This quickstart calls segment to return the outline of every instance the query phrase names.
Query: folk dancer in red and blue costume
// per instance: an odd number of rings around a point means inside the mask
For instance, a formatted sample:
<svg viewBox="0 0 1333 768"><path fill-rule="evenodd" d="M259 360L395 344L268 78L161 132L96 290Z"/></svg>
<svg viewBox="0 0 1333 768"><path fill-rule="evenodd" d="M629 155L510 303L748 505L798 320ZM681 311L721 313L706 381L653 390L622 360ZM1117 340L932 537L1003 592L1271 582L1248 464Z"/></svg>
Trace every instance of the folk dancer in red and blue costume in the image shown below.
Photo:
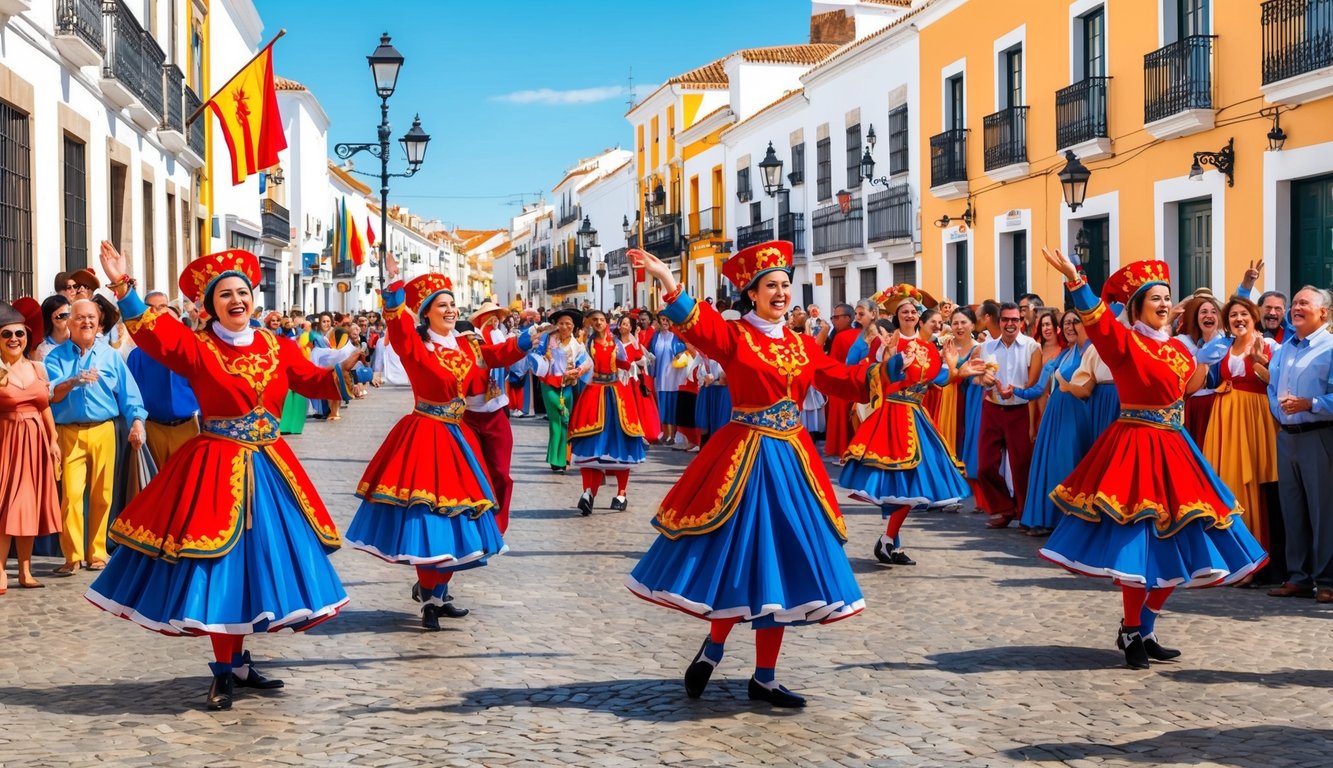
<svg viewBox="0 0 1333 768"><path fill-rule="evenodd" d="M579 338L577 331L583 326L584 318L581 312L573 309L563 309L550 315L548 319L555 325L555 331L543 337L528 359L528 364L541 384L542 396L548 423L547 462L553 472L563 474L567 471L569 457L569 433L570 421L579 386L590 373L592 365L585 346Z"/></svg>
<svg viewBox="0 0 1333 768"><path fill-rule="evenodd" d="M262 280L258 259L248 251L232 250L199 258L188 266L178 282L183 294L213 318L204 329L192 332L170 313L149 310L132 287L125 258L104 240L100 259L138 349L188 380L201 408L201 432L172 455L152 482L130 502L112 526L109 536L121 545L85 596L97 607L166 635L209 635L215 652L214 677L207 699L208 709L230 709L235 686L262 689L281 688L283 682L263 677L254 669L242 643L248 635L288 628L301 632L336 615L348 599L327 557L341 542L336 526L288 445L279 436L279 421L289 388L315 399L339 399L346 396L341 372L313 365L291 341L250 325L254 287Z"/></svg>
<svg viewBox="0 0 1333 768"><path fill-rule="evenodd" d="M513 487L511 464L513 449L513 433L509 422L511 401L506 386L511 371L526 371L525 359L521 359L510 366L495 366L488 369L485 376L473 378L466 395L467 409L463 419L477 436L495 493L496 507L494 511L497 525L503 536L507 531ZM504 344L509 338L500 325L510 311L487 300L468 319L479 335L481 346L498 347Z"/></svg>
<svg viewBox="0 0 1333 768"><path fill-rule="evenodd" d="M570 416L570 444L574 465L580 469L583 491L577 504L581 515L588 516L592 512L596 495L608 473L617 481L617 492L610 505L613 510L622 511L627 508L627 488L631 467L643 462L645 457L644 433L639 417L636 398L619 373L632 367L643 355L637 346L626 346L610 333L606 316L599 310L591 310L586 317L591 328L586 347L592 364L590 382L578 396Z"/></svg>
<svg viewBox="0 0 1333 768"><path fill-rule="evenodd" d="M450 279L432 272L401 283L393 257L385 257L391 284L386 287L384 316L390 343L401 359L416 399L415 409L396 424L369 463L355 493L362 502L346 532L349 545L389 562L414 565L423 602L422 628L439 631L439 617L460 618L469 612L450 601L447 588L456 571L479 567L506 548L495 518L496 498L475 433L464 423L465 396L470 384L487 378L487 367L502 367L519 360L532 345L529 333L497 345L486 345L456 335L458 312ZM413 324L409 309L416 313L417 325Z"/></svg>
<svg viewBox="0 0 1333 768"><path fill-rule="evenodd" d="M1108 278L1100 301L1060 251L1043 251L1048 264L1065 276L1088 337L1115 378L1122 401L1119 419L1097 439L1074 471L1049 494L1064 514L1040 555L1078 574L1112 579L1122 592L1124 618L1116 640L1131 668L1148 668L1150 660L1169 660L1181 652L1161 646L1155 635L1155 620L1175 587L1205 587L1235 583L1263 565L1268 556L1244 525L1240 507L1183 428L1184 398L1203 385L1206 371L1180 341L1171 338L1169 275L1164 261L1139 261L1126 266ZM1132 328L1122 325L1106 308L1111 300L1124 302Z"/></svg>
<svg viewBox="0 0 1333 768"><path fill-rule="evenodd" d="M722 271L755 307L740 320L724 321L715 309L684 294L669 268L650 254L631 249L630 258L661 284L667 303L665 310L682 337L727 369L734 407L730 423L713 436L665 498L653 522L660 534L626 580L628 588L640 598L710 621L711 631L685 674L686 694L700 697L723 654L725 639L739 621L749 622L757 631L757 665L748 687L749 697L783 707L803 707L805 699L776 683L775 668L785 627L842 620L864 610L864 601L843 549L847 529L814 442L799 423L800 403L810 385L854 401L868 399L872 380L883 375L879 366L846 366L827 357L812 336L796 334L785 327L783 316L791 302L792 243L779 240L748 247L726 262Z"/></svg>
<svg viewBox="0 0 1333 768"><path fill-rule="evenodd" d="M880 507L887 527L872 551L881 566L916 564L901 548L900 528L912 508L955 505L970 494L962 467L944 442L922 404L929 387L946 385L958 359L952 340L945 345L945 363L934 344L918 337L919 306L934 307L935 301L928 293L905 283L873 296L874 301L889 314L896 329L883 350L887 382L872 388L874 411L859 427L846 449L839 485L852 491L852 497ZM872 343L870 353L874 357L878 351Z"/></svg>

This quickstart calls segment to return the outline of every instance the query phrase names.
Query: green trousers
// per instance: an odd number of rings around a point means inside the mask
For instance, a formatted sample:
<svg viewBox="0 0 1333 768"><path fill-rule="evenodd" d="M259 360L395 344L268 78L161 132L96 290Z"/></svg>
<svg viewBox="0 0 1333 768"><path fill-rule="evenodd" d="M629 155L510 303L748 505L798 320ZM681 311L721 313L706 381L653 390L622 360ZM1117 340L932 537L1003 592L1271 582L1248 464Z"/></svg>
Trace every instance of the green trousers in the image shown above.
<svg viewBox="0 0 1333 768"><path fill-rule="evenodd" d="M568 455L569 419L574 403L574 390L573 386L555 387L542 382L542 394L548 420L548 440L547 463L554 467L566 467Z"/></svg>

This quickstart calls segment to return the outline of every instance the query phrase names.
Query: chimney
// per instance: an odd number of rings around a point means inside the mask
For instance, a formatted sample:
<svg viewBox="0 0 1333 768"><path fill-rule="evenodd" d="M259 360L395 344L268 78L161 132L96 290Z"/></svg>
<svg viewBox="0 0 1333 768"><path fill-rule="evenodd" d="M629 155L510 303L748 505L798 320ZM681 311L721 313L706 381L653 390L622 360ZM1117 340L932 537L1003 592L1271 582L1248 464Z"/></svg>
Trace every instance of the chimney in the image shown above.
<svg viewBox="0 0 1333 768"><path fill-rule="evenodd" d="M810 44L835 44L842 45L853 41L856 37L856 27L854 18L844 10L840 9L812 15L810 25Z"/></svg>

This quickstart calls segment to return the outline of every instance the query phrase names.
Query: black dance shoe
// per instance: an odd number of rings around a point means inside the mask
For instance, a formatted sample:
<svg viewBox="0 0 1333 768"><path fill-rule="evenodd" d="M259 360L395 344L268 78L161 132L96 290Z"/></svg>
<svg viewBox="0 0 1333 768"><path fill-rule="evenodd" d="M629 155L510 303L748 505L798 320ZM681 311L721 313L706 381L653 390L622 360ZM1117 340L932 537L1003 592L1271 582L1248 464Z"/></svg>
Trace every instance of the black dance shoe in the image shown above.
<svg viewBox="0 0 1333 768"><path fill-rule="evenodd" d="M914 560L908 557L902 549L895 549L890 554L890 563L894 565L913 566L917 564Z"/></svg>
<svg viewBox="0 0 1333 768"><path fill-rule="evenodd" d="M422 592L422 588L420 582L415 582L411 589L411 596L413 601L420 603L424 600Z"/></svg>
<svg viewBox="0 0 1333 768"><path fill-rule="evenodd" d="M1122 625L1117 638L1117 647L1124 651L1126 665L1132 669L1149 669L1150 661L1143 638L1137 628L1127 628Z"/></svg>
<svg viewBox="0 0 1333 768"><path fill-rule="evenodd" d="M696 699L700 697L705 690L715 666L712 662L704 657L704 651L710 640L706 637L698 652L685 672L684 679L685 690L689 698Z"/></svg>
<svg viewBox="0 0 1333 768"><path fill-rule="evenodd" d="M779 685L771 689L767 688L752 677L749 682L748 689L748 696L750 700L760 700L765 701L776 707L789 708L797 708L806 706L805 698L790 691L783 686Z"/></svg>
<svg viewBox="0 0 1333 768"><path fill-rule="evenodd" d="M1157 640L1154 633L1149 635L1143 639L1144 647L1149 657L1154 660L1159 661L1168 661L1173 660L1182 655L1181 651L1177 649L1167 648L1161 645Z"/></svg>
<svg viewBox="0 0 1333 768"><path fill-rule="evenodd" d="M443 613L442 606L438 606L428 603L421 608L421 624L424 629L430 631L440 631L439 616Z"/></svg>
<svg viewBox="0 0 1333 768"><path fill-rule="evenodd" d="M247 675L243 678L233 672L235 687L250 688L260 690L271 690L283 688L284 684L283 680L264 677L253 665L249 651L245 651L242 657L242 665L247 668Z"/></svg>
<svg viewBox="0 0 1333 768"><path fill-rule="evenodd" d="M471 611L466 608L460 608L454 605L451 598L446 597L443 605L438 608L438 614L453 619L461 618L467 616Z"/></svg>
<svg viewBox="0 0 1333 768"><path fill-rule="evenodd" d="M584 492L579 499L577 506L579 511L582 516L588 516L592 514L593 508L593 498L589 493Z"/></svg>
<svg viewBox="0 0 1333 768"><path fill-rule="evenodd" d="M207 709L211 711L229 710L232 708L235 676L230 671L215 675L207 696Z"/></svg>
<svg viewBox="0 0 1333 768"><path fill-rule="evenodd" d="M615 496L610 503L610 508L615 511L625 511L627 508L627 500L625 496Z"/></svg>
<svg viewBox="0 0 1333 768"><path fill-rule="evenodd" d="M892 566L894 562L890 549L882 540L877 540L873 550L873 554L877 561L877 564L883 567L888 568Z"/></svg>

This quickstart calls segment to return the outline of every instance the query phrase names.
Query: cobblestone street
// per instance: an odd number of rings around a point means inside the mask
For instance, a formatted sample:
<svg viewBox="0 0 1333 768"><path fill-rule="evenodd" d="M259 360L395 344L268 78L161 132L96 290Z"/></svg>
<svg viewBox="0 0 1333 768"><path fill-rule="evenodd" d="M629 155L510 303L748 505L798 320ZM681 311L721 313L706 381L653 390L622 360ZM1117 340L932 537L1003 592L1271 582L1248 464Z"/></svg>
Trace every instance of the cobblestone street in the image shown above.
<svg viewBox="0 0 1333 768"><path fill-rule="evenodd" d="M755 650L750 633L737 630L703 700L687 700L680 678L705 633L705 623L639 601L621 580L654 538L649 517L689 456L656 448L631 481L629 512L610 512L605 488L592 518L577 516L578 475L553 476L544 465L545 421L516 419L515 499L508 554L456 578L451 593L473 612L437 633L423 632L409 592L413 572L346 548L333 557L352 600L341 616L302 636L282 632L249 643L263 669L288 683L276 696L240 691L233 712L205 712L209 651L206 640L160 637L97 610L81 598L90 575L61 579L47 574L56 561L44 558L34 566L46 590L11 589L0 600L0 765L285 765L799 765L1324 766L1333 763L1333 606L1269 598L1258 590L1216 589L1174 596L1158 628L1163 640L1184 650L1182 662L1129 672L1113 643L1121 601L1109 586L1073 577L1035 558L1037 542L1014 531L986 531L978 514L917 514L904 529L906 549L921 565L881 570L869 555L881 527L879 510L848 504L851 557L869 607L854 620L787 632L778 679L811 700L806 711L776 711L745 698ZM365 463L396 418L410 407L410 392L385 389L352 406L340 423L309 422L305 434L290 441L342 527L357 507L352 492Z"/></svg>

